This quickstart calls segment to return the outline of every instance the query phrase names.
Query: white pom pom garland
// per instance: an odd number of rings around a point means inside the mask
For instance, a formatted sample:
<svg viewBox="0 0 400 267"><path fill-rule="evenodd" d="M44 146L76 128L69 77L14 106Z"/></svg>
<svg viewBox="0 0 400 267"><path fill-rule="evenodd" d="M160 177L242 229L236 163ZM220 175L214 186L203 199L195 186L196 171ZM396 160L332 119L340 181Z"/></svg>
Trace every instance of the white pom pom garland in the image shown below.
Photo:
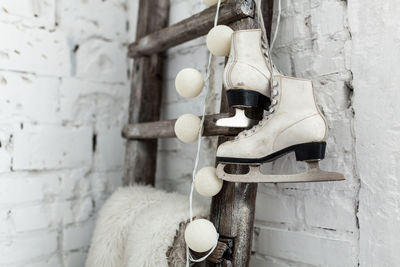
<svg viewBox="0 0 400 267"><path fill-rule="evenodd" d="M201 120L198 116L191 114L184 114L179 117L176 122L174 128L175 133L178 139L185 143L190 143L196 141L198 138L200 127Z"/></svg>
<svg viewBox="0 0 400 267"><path fill-rule="evenodd" d="M222 188L223 184L223 180L218 178L216 174L216 169L213 167L204 167L198 171L195 177L195 187L197 192L203 196L207 197L211 197L214 196L220 192Z"/></svg>
<svg viewBox="0 0 400 267"><path fill-rule="evenodd" d="M204 81L203 77L199 71L195 69L191 68L185 68L178 73L175 80L175 86L177 91L182 97L189 98L193 98L199 95L201 92L204 86Z"/></svg>
<svg viewBox="0 0 400 267"><path fill-rule="evenodd" d="M198 137L196 157L192 174L192 180L190 193L189 200L189 208L190 222L193 223L193 210L192 203L193 199L194 183L196 173L199 160L201 144L201 140L200 136L202 133L206 110L206 102L210 94L209 85L210 72L212 61L212 53L210 53L208 58L208 62L206 72L206 77L205 79L208 83L206 87L207 92L203 106L202 119L201 117L199 128L200 126L201 131L198 131ZM218 243L218 238L219 236L211 222L209 222L214 230L214 238L210 238L214 240L213 244L215 244L209 248L209 252L203 257L198 259L194 259L191 254L189 248L189 243L194 249L195 244L191 244L192 239L194 238L196 239L198 238L193 236L189 231L186 239L186 233L185 231L186 249L186 262L185 266L190 267L190 262L200 262L206 259L215 249ZM222 0L218 0L216 8L216 12L214 22L214 27L218 26L217 25L221 3Z"/></svg>
<svg viewBox="0 0 400 267"><path fill-rule="evenodd" d="M213 224L209 220L203 219L196 219L189 223L186 228L184 236L186 244L194 251L199 253L208 251L214 247L217 243L218 239L218 235L216 230Z"/></svg>
<svg viewBox="0 0 400 267"><path fill-rule="evenodd" d="M233 31L230 27L223 25L217 25L210 30L207 36L206 44L207 42L207 47L212 54L216 56L225 56L229 55Z"/></svg>

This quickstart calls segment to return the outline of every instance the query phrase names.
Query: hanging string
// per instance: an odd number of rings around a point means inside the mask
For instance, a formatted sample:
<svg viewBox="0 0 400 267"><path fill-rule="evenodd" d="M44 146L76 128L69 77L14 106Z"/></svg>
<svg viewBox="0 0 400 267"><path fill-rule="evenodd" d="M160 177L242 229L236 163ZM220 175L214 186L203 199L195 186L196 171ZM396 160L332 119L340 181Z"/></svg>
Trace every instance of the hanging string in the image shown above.
<svg viewBox="0 0 400 267"><path fill-rule="evenodd" d="M282 9L281 6L281 0L278 0L278 8L277 23L275 29L275 30L270 46L270 55L271 53L271 52L274 46L277 36L280 24L281 14Z"/></svg>
<svg viewBox="0 0 400 267"><path fill-rule="evenodd" d="M192 174L192 179L189 200L189 205L190 223L193 219L193 205L192 207L193 200L194 184L195 176L197 172L200 155L201 146L202 140L202 136L205 118L207 101L209 97L210 92L209 87L209 81L211 73L210 71L212 62L213 55L209 52L208 62L206 72L205 85L206 95L204 99L203 106L202 116L200 124L200 127L198 135L197 149L196 156L194 166ZM217 242L211 250L210 250L208 254L203 257L199 259L194 259L190 253L188 245L186 243L186 267L190 267L190 261L195 262L200 262L204 260L216 249ZM214 22L214 28L218 23L219 13L221 2L221 0L218 0ZM218 233L217 235L217 241L218 239Z"/></svg>
<svg viewBox="0 0 400 267"><path fill-rule="evenodd" d="M273 37L272 38L268 51L269 51L269 62L271 74L270 83L271 88L273 84L275 66L274 65L272 59L272 50L274 46L277 36L279 30L281 15L281 9L282 11L281 4L281 0L278 0L278 10L277 21ZM262 11L262 5L261 7L262 0L256 0L256 4L257 12L258 23L262 31L262 35L265 40L267 40L267 35L264 22Z"/></svg>
<svg viewBox="0 0 400 267"><path fill-rule="evenodd" d="M257 0L256 4L258 21L259 25L262 30L263 37L267 39L267 36L264 21L262 12L262 8L261 4L262 0ZM278 10L277 21L273 37L270 44L269 51L271 53L275 43L279 29L280 25L281 15L282 8L281 7L281 0L278 0Z"/></svg>

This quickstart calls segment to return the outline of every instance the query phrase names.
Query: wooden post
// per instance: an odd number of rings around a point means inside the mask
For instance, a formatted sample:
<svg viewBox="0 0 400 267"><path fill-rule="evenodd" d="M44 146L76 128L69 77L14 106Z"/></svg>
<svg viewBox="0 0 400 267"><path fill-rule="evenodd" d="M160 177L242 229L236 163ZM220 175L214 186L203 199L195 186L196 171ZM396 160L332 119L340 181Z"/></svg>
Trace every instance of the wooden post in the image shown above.
<svg viewBox="0 0 400 267"><path fill-rule="evenodd" d="M225 255L221 266L227 266L242 267L249 266L252 245L257 188L257 184L241 183L233 183L225 182L221 192L212 199L211 210L211 220L216 227L222 238L233 239L233 251L231 255ZM259 28L256 19L246 18L229 25L233 30ZM266 7L263 11L264 14L268 14L268 17L264 17L267 31L270 34L272 15L272 0L264 1ZM228 112L228 108L225 90L223 89L221 108L221 112ZM230 137L220 137L218 141L220 143L230 139ZM207 262L207 267L217 266L216 263ZM233 171L240 173L244 170L237 168ZM257 115L259 116L263 113L259 110Z"/></svg>
<svg viewBox="0 0 400 267"><path fill-rule="evenodd" d="M160 53L149 56L139 56L134 58L133 75L131 86L131 91L129 111L129 123L151 122L159 120L160 114L163 62L163 54ZM154 185L155 181L155 174L157 155L157 139L151 140L128 140L126 152L124 183L126 185L134 183L149 184ZM167 26L169 9L169 0L140 0L139 6L137 32L136 38L137 40L146 35L159 30Z"/></svg>

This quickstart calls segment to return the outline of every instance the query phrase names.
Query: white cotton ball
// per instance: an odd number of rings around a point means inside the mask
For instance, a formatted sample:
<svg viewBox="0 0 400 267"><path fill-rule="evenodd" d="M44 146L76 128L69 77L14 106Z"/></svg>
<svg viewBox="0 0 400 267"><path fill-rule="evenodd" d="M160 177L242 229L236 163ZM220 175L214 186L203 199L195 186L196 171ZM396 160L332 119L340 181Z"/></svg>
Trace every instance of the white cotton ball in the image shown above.
<svg viewBox="0 0 400 267"><path fill-rule="evenodd" d="M218 2L218 0L204 0L204 2L208 7L209 5L209 7L217 4ZM221 3L227 1L225 0L221 0Z"/></svg>
<svg viewBox="0 0 400 267"><path fill-rule="evenodd" d="M187 225L184 236L185 237L185 241L189 248L196 252L200 252L199 253L208 251L214 247L218 241L218 237L216 229L212 223L208 220L204 219L196 219Z"/></svg>
<svg viewBox="0 0 400 267"><path fill-rule="evenodd" d="M223 184L223 180L218 178L216 174L216 169L213 167L204 167L198 171L195 177L195 182L194 180L196 191L203 196L207 197L211 197L214 196L220 192L222 188Z"/></svg>
<svg viewBox="0 0 400 267"><path fill-rule="evenodd" d="M217 25L208 32L206 43L207 41L207 46L209 50L213 55L218 56L225 56L229 55L233 31L230 27L223 25Z"/></svg>
<svg viewBox="0 0 400 267"><path fill-rule="evenodd" d="M193 98L199 95L202 90L204 86L204 81L203 77L199 71L195 69L191 68L185 68L178 73L175 80L175 86L177 91L182 97L189 98Z"/></svg>
<svg viewBox="0 0 400 267"><path fill-rule="evenodd" d="M189 143L193 142L197 140L200 128L201 121L199 117L195 115L191 114L184 114L179 117L176 122L174 127L175 133L178 139L185 143Z"/></svg>

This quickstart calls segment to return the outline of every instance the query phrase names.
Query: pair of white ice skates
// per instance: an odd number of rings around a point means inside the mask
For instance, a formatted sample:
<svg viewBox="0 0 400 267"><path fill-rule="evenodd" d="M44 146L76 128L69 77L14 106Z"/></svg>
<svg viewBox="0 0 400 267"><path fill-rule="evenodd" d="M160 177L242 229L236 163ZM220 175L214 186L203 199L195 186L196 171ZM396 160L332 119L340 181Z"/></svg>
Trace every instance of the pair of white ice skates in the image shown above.
<svg viewBox="0 0 400 267"><path fill-rule="evenodd" d="M266 115L253 127L240 133L235 139L224 143L219 146L217 152L217 175L224 180L235 182L289 182L343 180L344 178L342 174L321 171L318 166L318 161L324 158L326 145L327 131L327 122L317 106L311 81L284 76L271 64L268 45L262 37L262 30L245 30L235 32L232 37L231 49L229 57L224 73L224 83L227 93L229 106L236 109L235 117L222 119L217 122L217 126L247 128L255 122L245 116L245 109L266 109ZM290 175L264 175L260 173L259 168L262 163L272 161L290 152L295 152L297 161L304 161L308 163L309 169L306 173ZM249 171L245 174L230 174L225 167L229 164L249 165Z"/></svg>

